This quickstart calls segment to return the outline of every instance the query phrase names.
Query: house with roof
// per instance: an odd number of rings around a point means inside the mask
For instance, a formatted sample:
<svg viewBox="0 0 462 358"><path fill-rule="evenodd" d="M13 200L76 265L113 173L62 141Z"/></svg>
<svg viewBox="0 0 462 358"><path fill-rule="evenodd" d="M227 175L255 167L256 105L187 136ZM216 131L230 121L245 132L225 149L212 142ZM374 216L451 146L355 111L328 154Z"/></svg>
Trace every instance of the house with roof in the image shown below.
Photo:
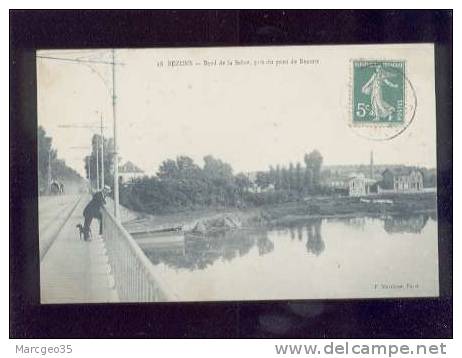
<svg viewBox="0 0 462 358"><path fill-rule="evenodd" d="M373 152L370 153L370 162L369 167L361 165L359 166L352 166L345 171L344 169L341 173L337 172L328 178L324 179L324 185L334 190L334 192L343 194L354 197L364 196L377 193L378 189L378 181L380 181L381 177L374 174L374 165Z"/></svg>
<svg viewBox="0 0 462 358"><path fill-rule="evenodd" d="M396 169L387 169L383 172L382 177L381 189L390 190L397 192L418 192L423 190L423 172L415 168L398 168Z"/></svg>
<svg viewBox="0 0 462 358"><path fill-rule="evenodd" d="M376 192L377 181L373 179L366 177L364 174L361 173L357 174L351 174L347 181L348 185L348 196L354 197L365 196Z"/></svg>
<svg viewBox="0 0 462 358"><path fill-rule="evenodd" d="M145 174L142 170L133 163L131 161L127 161L126 163L120 166L119 167L119 183L124 184L125 184L136 178L143 177Z"/></svg>

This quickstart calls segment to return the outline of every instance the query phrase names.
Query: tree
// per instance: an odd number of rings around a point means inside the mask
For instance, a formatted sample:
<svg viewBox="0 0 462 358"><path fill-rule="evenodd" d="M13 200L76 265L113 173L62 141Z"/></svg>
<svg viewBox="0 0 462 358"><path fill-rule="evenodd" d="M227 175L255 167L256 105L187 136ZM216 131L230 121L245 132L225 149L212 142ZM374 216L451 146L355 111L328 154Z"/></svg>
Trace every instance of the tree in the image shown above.
<svg viewBox="0 0 462 358"><path fill-rule="evenodd" d="M101 170L102 166L103 158L101 158L101 144L103 145L104 159L104 185L113 186L113 167L114 147L112 138L104 138L103 143L101 140L101 136L96 134L92 136L91 145L92 150L90 154L84 158L85 164L86 177L92 182L96 184L97 174L97 167L99 171L100 179L101 181ZM89 170L88 163L90 166L90 178L89 175ZM96 164L98 158L98 165Z"/></svg>
<svg viewBox="0 0 462 358"><path fill-rule="evenodd" d="M268 175L269 183L275 185L276 179L276 171L274 167L270 165Z"/></svg>
<svg viewBox="0 0 462 358"><path fill-rule="evenodd" d="M332 178L333 175L331 170L330 169L326 169L321 172L321 178L324 179L328 179Z"/></svg>
<svg viewBox="0 0 462 358"><path fill-rule="evenodd" d="M198 167L194 162L192 158L185 156L178 156L176 160L177 166L179 171L182 172L186 172L197 169Z"/></svg>
<svg viewBox="0 0 462 358"><path fill-rule="evenodd" d="M281 184L282 180L281 171L280 165L277 165L276 168L275 172L275 176L274 181L276 191L281 189Z"/></svg>
<svg viewBox="0 0 462 358"><path fill-rule="evenodd" d="M281 171L281 187L283 190L287 190L290 189L289 174L287 168L283 167Z"/></svg>
<svg viewBox="0 0 462 358"><path fill-rule="evenodd" d="M114 170L114 143L113 138L104 138L103 144L104 154L104 185L108 185L112 187L114 182L114 178L113 174ZM118 157L119 163L122 158Z"/></svg>
<svg viewBox="0 0 462 358"><path fill-rule="evenodd" d="M80 174L74 170L74 169L67 166L64 160L56 158L53 162L52 165L53 179L56 179L62 182L70 182L68 181L80 182L81 178Z"/></svg>
<svg viewBox="0 0 462 358"><path fill-rule="evenodd" d="M311 171L312 175L312 182L313 186L318 186L320 183L321 165L322 167L323 158L319 151L318 150L314 150L308 154L305 154L304 159L306 167L306 169Z"/></svg>
<svg viewBox="0 0 462 358"><path fill-rule="evenodd" d="M219 159L217 159L210 155L204 156L204 173L209 176L219 178L226 180L230 180L233 176L233 172L232 168L229 164L224 162Z"/></svg>
<svg viewBox="0 0 462 358"><path fill-rule="evenodd" d="M298 162L295 169L295 182L294 189L298 192L300 193L301 192L303 187L303 183L302 170L300 162Z"/></svg>
<svg viewBox="0 0 462 358"><path fill-rule="evenodd" d="M49 152L52 162L56 157L56 152L52 150L52 138L46 135L46 133L43 127L39 125L37 132L37 139L38 161L38 183L40 191L44 191L48 184L48 174L49 156Z"/></svg>
<svg viewBox="0 0 462 358"><path fill-rule="evenodd" d="M305 171L303 181L303 191L306 193L311 191L313 186L313 177L311 169L305 169Z"/></svg>
<svg viewBox="0 0 462 358"><path fill-rule="evenodd" d="M256 175L256 183L259 188L263 190L267 188L268 188L272 181L271 175L272 174L261 171L258 171ZM273 176L274 174L274 168L273 170Z"/></svg>
<svg viewBox="0 0 462 358"><path fill-rule="evenodd" d="M159 169L157 173L157 176L161 179L170 179L177 178L179 173L179 169L176 161L171 159L166 159L168 160L163 161L159 167Z"/></svg>
<svg viewBox="0 0 462 358"><path fill-rule="evenodd" d="M290 190L294 190L295 188L296 177L295 176L295 168L293 163L292 162L289 164L288 177L288 185L289 183L288 189Z"/></svg>
<svg viewBox="0 0 462 358"><path fill-rule="evenodd" d="M243 174L244 173L240 173L236 175L235 180L239 193L239 194L243 194L244 192L248 191L249 187L250 187L251 183L247 175Z"/></svg>
<svg viewBox="0 0 462 358"><path fill-rule="evenodd" d="M424 187L436 187L437 185L437 176L436 169L432 168L433 169L423 168L419 168L423 175L423 183Z"/></svg>
<svg viewBox="0 0 462 358"><path fill-rule="evenodd" d="M204 158L204 164L203 173L205 178L209 184L211 191L214 194L211 201L227 205L235 201L234 192L236 188L235 186L232 167L227 163L226 163L209 155Z"/></svg>
<svg viewBox="0 0 462 358"><path fill-rule="evenodd" d="M48 181L48 171L50 167L51 179L60 181L62 183L74 183L81 184L81 176L73 169L67 166L64 160L58 158L58 154L57 150L52 148L52 138L46 134L45 129L41 126L39 126L37 132L38 169L38 188L40 193L47 191Z"/></svg>

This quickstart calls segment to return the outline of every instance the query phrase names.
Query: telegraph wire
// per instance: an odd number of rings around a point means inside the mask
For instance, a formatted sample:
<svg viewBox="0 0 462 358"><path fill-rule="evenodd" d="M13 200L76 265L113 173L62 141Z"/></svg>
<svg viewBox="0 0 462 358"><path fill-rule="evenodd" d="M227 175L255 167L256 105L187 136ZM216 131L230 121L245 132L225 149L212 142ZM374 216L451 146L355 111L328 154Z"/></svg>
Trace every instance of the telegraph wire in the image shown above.
<svg viewBox="0 0 462 358"><path fill-rule="evenodd" d="M122 63L114 63L109 61L93 60L85 60L73 58L67 58L48 56L38 55L35 57L42 59L48 59L52 60L68 62L80 64L91 63L98 64L115 65L119 65L123 66L126 64Z"/></svg>

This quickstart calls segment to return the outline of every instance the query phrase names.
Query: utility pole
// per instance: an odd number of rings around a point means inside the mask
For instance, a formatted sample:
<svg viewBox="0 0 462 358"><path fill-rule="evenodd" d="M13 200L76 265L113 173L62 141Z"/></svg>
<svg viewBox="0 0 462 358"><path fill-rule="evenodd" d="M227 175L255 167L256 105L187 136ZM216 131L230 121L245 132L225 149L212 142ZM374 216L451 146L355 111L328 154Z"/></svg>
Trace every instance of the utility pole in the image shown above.
<svg viewBox="0 0 462 358"><path fill-rule="evenodd" d="M94 135L96 135L98 130L99 130L102 136L104 128L102 120L102 115L101 113L100 124L98 125L89 123L89 124L78 123L76 124L62 124L57 127L64 128L79 128L88 129L92 130L93 136L91 139L92 143L91 147L88 147L93 157L93 150L94 152L93 141ZM96 184L95 189L98 190L100 189L99 171L99 159L100 143L97 136L96 139ZM102 169L101 178L101 190L104 186L104 152L101 146L101 171ZM87 147L72 147L75 149L82 149ZM101 140L104 144L104 140L103 138ZM100 111L96 111L97 114ZM91 180L91 177L88 178ZM100 145L103 146L103 144Z"/></svg>
<svg viewBox="0 0 462 358"><path fill-rule="evenodd" d="M114 215L117 220L120 220L119 205L119 195L118 160L117 134L116 106L116 84L115 77L116 79L115 72L115 49L112 49L112 69L113 91L112 95L113 99L113 128L114 150L113 158L114 172Z"/></svg>
<svg viewBox="0 0 462 358"><path fill-rule="evenodd" d="M99 144L98 146L99 142L97 135L95 138L96 138L96 189L97 191L100 189L99 182Z"/></svg>
<svg viewBox="0 0 462 358"><path fill-rule="evenodd" d="M125 65L122 63L115 63L115 49L112 49L112 62L88 59L67 58L48 56L35 56L38 58L57 61L65 62L78 65L83 64L96 64L111 65L112 69L112 98L113 102L114 140L114 154L113 158L114 172L114 214L117 219L121 218L120 217L119 212L119 196L118 173L118 159L117 136L116 106L116 92L115 69L115 65Z"/></svg>
<svg viewBox="0 0 462 358"><path fill-rule="evenodd" d="M87 160L88 174L88 178L90 189L91 191L91 165L90 156L87 156Z"/></svg>
<svg viewBox="0 0 462 358"><path fill-rule="evenodd" d="M100 113L100 119L101 139L101 189L104 189L105 184L104 173L104 141L103 124L103 120L102 113Z"/></svg>

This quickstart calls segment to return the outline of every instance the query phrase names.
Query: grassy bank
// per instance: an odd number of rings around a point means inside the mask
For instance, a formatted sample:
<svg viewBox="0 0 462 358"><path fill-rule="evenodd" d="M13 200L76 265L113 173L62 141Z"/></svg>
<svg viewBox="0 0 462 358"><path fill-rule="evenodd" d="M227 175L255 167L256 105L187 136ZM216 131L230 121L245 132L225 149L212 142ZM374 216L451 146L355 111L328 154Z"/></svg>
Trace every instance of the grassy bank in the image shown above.
<svg viewBox="0 0 462 358"><path fill-rule="evenodd" d="M370 197L366 199L392 200L392 203L362 202L359 198L343 197L311 197L295 202L264 206L257 208L238 209L234 208L211 208L164 215L150 216L145 219L149 227L175 226L182 225L185 230L189 229L199 220L220 215L231 215L239 220L246 227L289 224L295 222L312 218L327 217L348 217L359 216L406 215L418 213L436 213L436 193L419 193L417 194L389 194Z"/></svg>
<svg viewBox="0 0 462 358"><path fill-rule="evenodd" d="M262 208L262 217L267 221L273 223L288 222L302 218L319 217L343 217L365 215L407 215L415 213L430 212L436 212L436 193L420 193L416 194L389 194L370 197L366 199L391 200L393 203L363 202L358 198L346 197L322 197L312 198L299 202L289 203L268 207Z"/></svg>
<svg viewBox="0 0 462 358"><path fill-rule="evenodd" d="M275 225L282 225L312 218L347 217L368 216L372 217L375 216L400 215L404 216L414 214L423 213L436 214L436 195L428 196L423 197L410 197L405 200L405 198L395 198L392 204L365 203L358 200L350 198L336 199L331 201L327 201L316 199L306 203L290 204L264 209L262 215L268 223Z"/></svg>

